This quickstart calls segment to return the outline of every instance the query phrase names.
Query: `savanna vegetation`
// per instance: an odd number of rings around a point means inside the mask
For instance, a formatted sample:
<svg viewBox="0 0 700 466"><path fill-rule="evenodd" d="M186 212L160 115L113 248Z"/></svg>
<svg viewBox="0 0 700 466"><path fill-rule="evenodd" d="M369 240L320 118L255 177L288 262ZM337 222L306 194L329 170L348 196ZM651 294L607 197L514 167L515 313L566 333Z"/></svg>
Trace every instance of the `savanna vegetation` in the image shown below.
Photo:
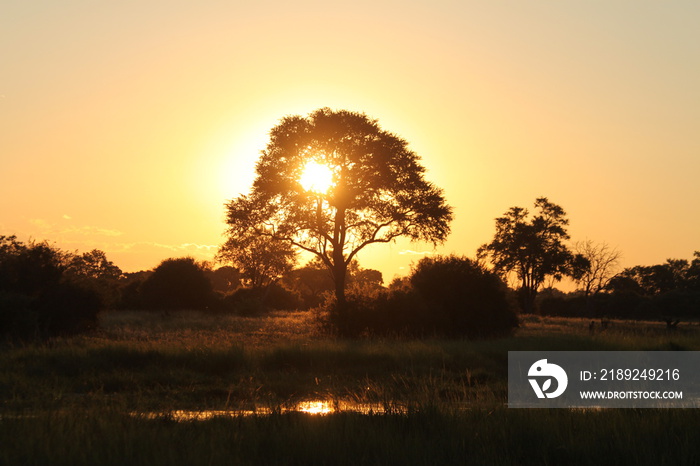
<svg viewBox="0 0 700 466"><path fill-rule="evenodd" d="M448 236L452 212L441 191L424 178L425 169L403 139L385 131L364 114L321 109L306 117L286 117L271 132L270 143L262 153L251 192L226 203L228 232L213 264L186 257L168 258L151 270L125 274L100 251L65 252L45 242L22 242L13 236L0 236L0 464L553 464L700 464L700 420L694 410L520 410L507 408L507 352L522 350L700 350L700 257L619 270L619 250L588 241L570 244L567 213L545 197L536 199L534 212L514 206L496 220L495 236L477 251L476 257L430 255L414 264L409 275L386 284L379 271L361 267L357 254L368 246L404 237L439 244ZM566 276L576 284L576 291L566 294L552 287Z"/></svg>
<svg viewBox="0 0 700 466"><path fill-rule="evenodd" d="M330 338L318 329L313 312L275 312L263 317L219 315L198 311L173 311L167 314L130 311L111 311L100 314L98 327L89 334L54 338L48 342L5 346L0 354L0 395L3 401L0 422L0 464L238 464L448 464L470 462L481 464L605 464L613 458L616 464L693 464L700 458L698 416L694 410L519 410L506 408L506 352L513 350L700 350L700 326L688 325L670 332L662 322L611 321L607 329L590 333L587 319L520 315L521 325L513 335L494 339ZM321 416L299 410L308 401L324 401L331 411Z"/></svg>

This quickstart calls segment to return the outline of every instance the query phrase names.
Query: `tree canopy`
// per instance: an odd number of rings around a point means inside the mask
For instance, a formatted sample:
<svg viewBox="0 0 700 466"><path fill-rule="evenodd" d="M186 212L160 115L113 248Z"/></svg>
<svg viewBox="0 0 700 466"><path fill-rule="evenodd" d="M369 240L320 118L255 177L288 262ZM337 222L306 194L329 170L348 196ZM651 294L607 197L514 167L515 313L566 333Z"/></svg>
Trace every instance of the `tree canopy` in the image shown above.
<svg viewBox="0 0 700 466"><path fill-rule="evenodd" d="M401 236L436 243L446 240L453 211L443 197L442 190L425 180L425 169L403 139L380 128L377 122L360 113L322 108L306 116L287 116L271 130L269 143L257 163L255 180L251 192L227 203L227 220L230 237L264 236L293 245L302 250L315 254L332 273L339 306L344 303L347 268L359 251L371 244L390 242Z"/></svg>

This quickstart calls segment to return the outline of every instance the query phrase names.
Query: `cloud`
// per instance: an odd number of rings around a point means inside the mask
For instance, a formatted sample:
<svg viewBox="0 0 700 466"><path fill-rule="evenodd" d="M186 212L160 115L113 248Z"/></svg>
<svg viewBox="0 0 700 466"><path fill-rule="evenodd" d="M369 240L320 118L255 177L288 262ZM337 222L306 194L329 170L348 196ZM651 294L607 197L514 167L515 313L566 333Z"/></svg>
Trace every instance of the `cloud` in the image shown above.
<svg viewBox="0 0 700 466"><path fill-rule="evenodd" d="M202 252L209 253L218 249L218 245L199 244L193 243L171 244L166 244L155 242L136 242L132 243L121 243L114 246L118 246L125 250L130 250L146 248L155 248L178 252Z"/></svg>
<svg viewBox="0 0 700 466"><path fill-rule="evenodd" d="M437 253L434 251L416 251L405 249L407 250L399 251L398 254L403 255L432 255Z"/></svg>
<svg viewBox="0 0 700 466"><path fill-rule="evenodd" d="M123 235L123 232L119 231L120 230L102 228L91 226L83 226L79 227L71 227L62 229L57 232L59 234L75 234L87 236L93 236L91 235L114 237Z"/></svg>
<svg viewBox="0 0 700 466"><path fill-rule="evenodd" d="M28 223L40 229L42 235L49 235L53 236L73 234L88 236L103 236L114 237L123 235L123 232L118 230L86 225L82 226L74 226L62 227L44 219L30 219ZM65 214L61 217L66 220L71 220L70 216Z"/></svg>

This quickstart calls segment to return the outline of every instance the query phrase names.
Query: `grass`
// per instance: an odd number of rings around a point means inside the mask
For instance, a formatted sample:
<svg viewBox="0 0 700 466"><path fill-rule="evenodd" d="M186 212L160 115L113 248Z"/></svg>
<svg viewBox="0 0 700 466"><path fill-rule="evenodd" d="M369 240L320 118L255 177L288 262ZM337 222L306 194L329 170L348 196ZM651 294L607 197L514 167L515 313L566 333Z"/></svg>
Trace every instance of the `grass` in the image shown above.
<svg viewBox="0 0 700 466"><path fill-rule="evenodd" d="M694 412L681 410L612 410L597 412L546 411L536 410L477 409L461 412L424 411L408 415L359 415L351 412L319 417L297 413L250 417L222 418L193 422L176 422L167 418L153 419L129 416L116 410L85 409L69 413L51 412L32 418L5 420L0 423L0 464L143 465L178 464L207 465L230 464L391 464L414 465L457 464L497 465L590 464L644 465L695 465L700 461L700 448L697 443L700 427Z"/></svg>
<svg viewBox="0 0 700 466"><path fill-rule="evenodd" d="M482 341L377 339L335 340L317 333L313 316L307 313L278 314L257 319L186 312L162 314L115 312L102 315L100 329L93 334L36 344L6 346L0 349L0 464L449 464L469 462L475 464L696 464L700 461L700 416L693 410L611 410L599 411L505 409L507 350L700 350L700 326L684 323L675 331L668 331L662 323L612 321L604 331L589 332L589 320L525 316L518 331L509 338ZM343 412L325 416L285 413L281 408L300 401L320 399L364 403L385 407L371 415ZM204 421L177 422L167 414L176 410L246 410L265 407L277 415L217 418Z"/></svg>

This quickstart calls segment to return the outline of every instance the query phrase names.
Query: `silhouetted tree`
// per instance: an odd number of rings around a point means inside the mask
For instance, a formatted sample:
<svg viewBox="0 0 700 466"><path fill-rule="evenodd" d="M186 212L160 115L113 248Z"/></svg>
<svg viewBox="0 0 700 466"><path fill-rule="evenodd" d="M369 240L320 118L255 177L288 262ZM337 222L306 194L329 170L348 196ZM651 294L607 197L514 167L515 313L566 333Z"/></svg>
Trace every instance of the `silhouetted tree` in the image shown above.
<svg viewBox="0 0 700 466"><path fill-rule="evenodd" d="M605 243L600 244L596 244L592 241L589 240L575 243L574 248L575 252L587 259L590 266L576 281L579 287L584 293L585 296L594 295L605 289L614 275L615 276L621 254L617 249L611 247Z"/></svg>
<svg viewBox="0 0 700 466"><path fill-rule="evenodd" d="M0 290L16 292L30 296L37 296L47 287L56 284L61 280L65 267L63 259L64 255L60 250L53 248L46 242L32 242L25 244L21 242L14 236L0 236Z"/></svg>
<svg viewBox="0 0 700 466"><path fill-rule="evenodd" d="M206 273L212 284L213 290L223 293L228 293L234 291L242 285L241 281L242 277L240 272L237 268L230 266L224 266L211 270Z"/></svg>
<svg viewBox="0 0 700 466"><path fill-rule="evenodd" d="M71 256L45 242L25 244L17 240L15 236L0 236L0 333L13 338L49 337L54 335L78 332L90 328L96 324L97 314L103 305L100 294L88 283L76 282L66 273L67 261Z"/></svg>
<svg viewBox="0 0 700 466"><path fill-rule="evenodd" d="M378 289L383 287L383 277L380 271L373 269L366 269L357 267L359 268L351 275L351 284L361 289Z"/></svg>
<svg viewBox="0 0 700 466"><path fill-rule="evenodd" d="M670 328L674 328L678 324L673 324L678 316L684 316L696 318L700 315L700 287L697 279L700 274L700 253L695 252L693 261L681 259L668 259L665 263L648 266L636 266L627 268L611 279L606 289L610 297L623 305L609 311L618 312L620 307L626 307L627 311L624 317L631 318L661 318L666 321Z"/></svg>
<svg viewBox="0 0 700 466"><path fill-rule="evenodd" d="M700 267L700 259L696 251L692 264L683 259L669 259L663 264L648 266L638 266L627 268L612 279L608 287L612 292L634 292L646 296L652 296L667 293L673 291L694 289Z"/></svg>
<svg viewBox="0 0 700 466"><path fill-rule="evenodd" d="M91 289L100 295L103 303L107 307L116 307L120 299L120 285L119 280L123 275L121 269L108 259L105 252L96 249L82 254L76 253L72 253L65 254L64 259L65 270L64 273L64 279L77 284L85 288Z"/></svg>
<svg viewBox="0 0 700 466"><path fill-rule="evenodd" d="M247 286L251 288L264 288L277 281L286 273L292 270L297 260L297 255L292 245L264 236L247 235L242 237L232 235L219 249L217 256L218 261L231 264L238 268Z"/></svg>
<svg viewBox="0 0 700 466"><path fill-rule="evenodd" d="M96 249L89 252L81 254L70 254L66 259L66 274L77 277L92 279L97 279L116 280L122 276L122 270L112 262L107 259L105 252Z"/></svg>
<svg viewBox="0 0 700 466"><path fill-rule="evenodd" d="M204 270L192 257L165 259L143 283L140 288L141 299L146 308L157 310L180 310L184 309L201 310L206 309L211 303L213 290Z"/></svg>
<svg viewBox="0 0 700 466"><path fill-rule="evenodd" d="M548 276L557 281L567 275L576 278L582 276L589 264L583 256L573 254L564 243L569 237L566 227L569 223L564 210L544 197L536 199L535 207L539 211L530 220L528 210L520 207L512 207L503 216L496 219L496 232L493 240L479 248L479 257L488 257L493 265L496 272L503 275L514 272L520 282L519 299L523 310L528 313L534 312L536 294Z"/></svg>
<svg viewBox="0 0 700 466"><path fill-rule="evenodd" d="M694 257L690 265L686 275L687 279L687 285L689 289L700 292L700 251L694 251Z"/></svg>
<svg viewBox="0 0 700 466"><path fill-rule="evenodd" d="M325 294L334 291L334 283L331 273L319 258L315 257L304 266L291 271L284 276L282 283L288 288L296 292L301 298L306 308L315 307L322 303ZM364 292L382 288L383 280L381 272L376 270L362 268L357 261L353 260L348 266L346 282L349 288L354 288Z"/></svg>
<svg viewBox="0 0 700 466"><path fill-rule="evenodd" d="M304 307L309 308L317 306L322 302L325 294L334 290L334 284L332 276L330 272L324 264L316 257L304 266L293 270L286 274L283 281L288 288L296 291L300 296L304 303Z"/></svg>
<svg viewBox="0 0 700 466"><path fill-rule="evenodd" d="M338 312L345 317L347 307L345 293L348 266L360 250L371 244L390 242L401 236L437 243L442 242L448 235L452 213L440 190L423 178L425 170L420 164L418 156L409 149L406 141L381 129L377 122L360 113L322 108L307 116L286 116L270 133L270 141L256 165L257 175L250 193L227 203L229 233L231 237L263 236L290 244L316 255L331 272L334 282ZM300 180L309 161L324 166L332 174L332 185L325 191L304 188Z"/></svg>

